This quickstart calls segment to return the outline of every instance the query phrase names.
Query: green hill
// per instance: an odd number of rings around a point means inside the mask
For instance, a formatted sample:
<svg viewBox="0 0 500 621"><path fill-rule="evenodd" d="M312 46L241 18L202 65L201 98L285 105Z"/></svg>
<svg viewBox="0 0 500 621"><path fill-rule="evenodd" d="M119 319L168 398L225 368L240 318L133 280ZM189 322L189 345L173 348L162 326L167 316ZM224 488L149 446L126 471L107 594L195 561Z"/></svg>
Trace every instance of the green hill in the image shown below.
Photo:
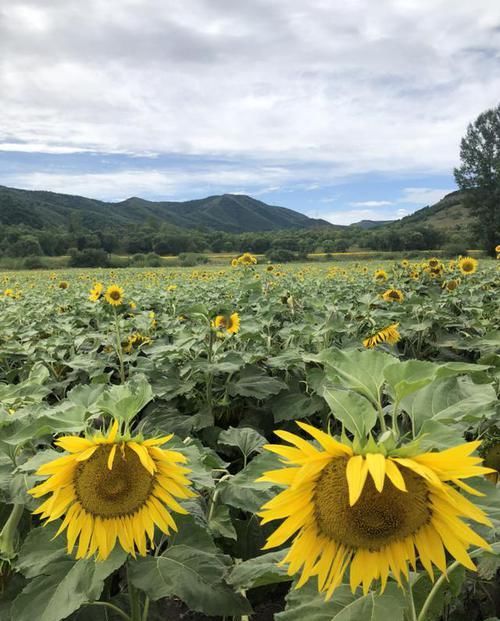
<svg viewBox="0 0 500 621"><path fill-rule="evenodd" d="M462 231L470 233L470 226L474 222L474 218L464 204L465 193L462 191L456 191L448 194L435 205L425 207L408 216L402 218L398 223L403 226L420 225L431 226L441 231L448 233L458 233Z"/></svg>
<svg viewBox="0 0 500 621"><path fill-rule="evenodd" d="M181 202L154 202L135 197L116 203L106 202L82 197L43 191L30 191L0 186L0 224L5 225L23 224L36 229L60 226L66 228L76 220L81 227L91 230L112 226L141 224L149 220L187 229L208 229L235 233L310 228L318 226L331 226L326 221L313 219L295 211L282 207L272 206L248 196L228 194Z"/></svg>

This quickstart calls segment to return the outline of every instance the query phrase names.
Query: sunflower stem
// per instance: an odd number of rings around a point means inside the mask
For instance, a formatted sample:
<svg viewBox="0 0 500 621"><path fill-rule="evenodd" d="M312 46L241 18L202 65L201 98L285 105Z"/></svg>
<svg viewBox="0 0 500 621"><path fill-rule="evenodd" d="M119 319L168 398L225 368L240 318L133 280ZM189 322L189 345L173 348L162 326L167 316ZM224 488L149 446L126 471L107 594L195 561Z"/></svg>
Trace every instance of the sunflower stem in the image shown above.
<svg viewBox="0 0 500 621"><path fill-rule="evenodd" d="M138 590L135 588L130 579L129 568L127 563L126 570L127 581L128 587L128 591L130 607L130 621L142 621L142 617Z"/></svg>
<svg viewBox="0 0 500 621"><path fill-rule="evenodd" d="M97 601L93 602L89 602L85 605L100 606L102 606L107 607L113 610L119 616L127 621L131 621L131 618L122 610L120 608L109 602Z"/></svg>
<svg viewBox="0 0 500 621"><path fill-rule="evenodd" d="M385 422L384 415L382 407L380 403L377 404L378 412L378 416L382 433L386 432L387 430L386 424Z"/></svg>
<svg viewBox="0 0 500 621"><path fill-rule="evenodd" d="M142 615L142 621L147 621L149 612L150 600L149 596L146 596L144 603L144 605Z"/></svg>
<svg viewBox="0 0 500 621"><path fill-rule="evenodd" d="M418 616L417 621L427 621L427 615L437 594L438 594L445 580L448 580L449 574L453 572L456 569L462 565L459 561L455 561L448 567L446 572L441 574L441 576L437 579L427 597ZM476 552L480 550L476 550Z"/></svg>
<svg viewBox="0 0 500 621"><path fill-rule="evenodd" d="M122 344L121 334L117 312L115 307L113 307L114 317L115 321L116 343L116 348L119 361L120 380L122 384L125 383L125 375Z"/></svg>
<svg viewBox="0 0 500 621"><path fill-rule="evenodd" d="M18 526L24 511L24 504L14 504L10 514L1 531L0 532L0 552L3 558L9 559L14 557L16 553L15 546Z"/></svg>
<svg viewBox="0 0 500 621"><path fill-rule="evenodd" d="M418 621L417 616L414 598L411 583L409 578L405 583L405 590L407 597L409 605L409 621Z"/></svg>

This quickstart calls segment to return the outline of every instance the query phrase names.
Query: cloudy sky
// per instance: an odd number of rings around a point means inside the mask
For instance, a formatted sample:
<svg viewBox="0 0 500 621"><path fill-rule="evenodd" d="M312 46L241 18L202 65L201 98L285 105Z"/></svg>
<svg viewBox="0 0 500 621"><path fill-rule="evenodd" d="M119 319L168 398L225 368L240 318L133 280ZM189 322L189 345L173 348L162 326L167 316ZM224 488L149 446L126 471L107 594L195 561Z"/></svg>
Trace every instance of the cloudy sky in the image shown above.
<svg viewBox="0 0 500 621"><path fill-rule="evenodd" d="M500 0L175 0L0 0L0 185L78 194L115 201L134 195L152 199L180 200L227 192L244 193L341 224L359 220L396 218L435 201L455 187L451 170L458 162L459 141L470 121L500 101Z"/></svg>

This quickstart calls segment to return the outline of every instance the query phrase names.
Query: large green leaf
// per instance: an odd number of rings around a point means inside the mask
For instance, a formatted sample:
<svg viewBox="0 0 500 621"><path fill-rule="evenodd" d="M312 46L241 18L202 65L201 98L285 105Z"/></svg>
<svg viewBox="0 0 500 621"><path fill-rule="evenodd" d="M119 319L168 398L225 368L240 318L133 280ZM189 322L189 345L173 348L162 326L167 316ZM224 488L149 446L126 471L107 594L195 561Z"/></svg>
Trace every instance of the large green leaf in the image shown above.
<svg viewBox="0 0 500 621"><path fill-rule="evenodd" d="M430 419L444 423L453 423L464 419L469 424L480 420L494 414L498 401L493 386L486 384L475 384L470 377L452 377L434 381L419 390L408 395L401 401L401 406L413 419L416 431L420 430L425 421Z"/></svg>
<svg viewBox="0 0 500 621"><path fill-rule="evenodd" d="M362 351L356 350L327 350L323 357L326 375L330 381L340 383L343 387L351 389L370 400L376 406L380 400L380 392L385 380L384 371L388 366L397 364L397 359L390 355L376 350L366 350Z"/></svg>
<svg viewBox="0 0 500 621"><path fill-rule="evenodd" d="M268 453L264 453L255 457L246 467L233 477L218 484L219 497L222 502L243 510L251 512L257 512L263 504L269 500L274 494L277 488L270 483L256 482L256 479L260 477L265 471L275 469L279 467L280 463L275 455Z"/></svg>
<svg viewBox="0 0 500 621"><path fill-rule="evenodd" d="M16 570L20 572L27 578L32 578L44 573L47 567L54 562L64 559L67 560L73 560L67 556L65 542L63 537L53 538L60 524L59 519L56 523L52 522L43 527L39 527L32 530L25 539L19 551L15 564Z"/></svg>
<svg viewBox="0 0 500 621"><path fill-rule="evenodd" d="M471 373L485 371L490 367L484 365L461 363L451 363L439 364L427 361L413 360L409 360L401 363L388 366L384 371L385 377L391 389L393 396L397 401L401 401L405 397L431 383L436 379Z"/></svg>
<svg viewBox="0 0 500 621"><path fill-rule="evenodd" d="M316 579L311 579L304 586L299 589L291 588L286 598L287 603L285 611L275 615L275 621L331 621L334 616L355 600L356 596L352 594L348 585L340 585L330 600L325 602L325 593L318 593ZM352 621L366 621L361 617ZM389 621L390 617L386 620Z"/></svg>
<svg viewBox="0 0 500 621"><path fill-rule="evenodd" d="M275 422L278 423L289 420L302 419L313 415L320 411L324 407L324 403L318 396L299 393L290 393L279 395L272 403L272 410Z"/></svg>
<svg viewBox="0 0 500 621"><path fill-rule="evenodd" d="M405 596L404 591L393 583L388 585L382 594L371 592L364 596L358 598L344 608L333 617L331 621L388 621L404 621L405 612L407 608L407 602Z"/></svg>
<svg viewBox="0 0 500 621"><path fill-rule="evenodd" d="M377 413L368 399L355 392L348 390L340 390L327 385L323 389L322 394L330 407L334 415L344 426L347 430L361 438L365 437L368 432L374 427L377 419Z"/></svg>
<svg viewBox="0 0 500 621"><path fill-rule="evenodd" d="M252 611L248 601L229 587L224 581L228 569L227 558L219 554L210 553L183 545L174 545L159 557L144 557L129 562L129 575L133 585L143 591L154 601L164 597L178 597L188 605L191 610L210 615L221 615L225 616L247 614Z"/></svg>
<svg viewBox="0 0 500 621"><path fill-rule="evenodd" d="M113 386L103 393L97 403L97 407L104 412L117 419L129 422L153 399L153 392L151 386L144 376L139 376L135 379L125 384Z"/></svg>
<svg viewBox="0 0 500 621"><path fill-rule="evenodd" d="M278 393L282 390L287 388L286 384L280 380L268 375L258 367L250 366L242 370L238 379L231 381L228 385L228 391L230 395L238 395L260 399L264 399L270 396Z"/></svg>
<svg viewBox="0 0 500 621"><path fill-rule="evenodd" d="M97 563L93 560L63 560L52 563L45 570L45 575L41 575L31 580L13 602L11 613L12 619L19 621L59 621L65 618L85 604L99 599L104 586L104 580L124 563L126 555L118 546L106 561Z"/></svg>
<svg viewBox="0 0 500 621"><path fill-rule="evenodd" d="M270 552L245 561L235 566L227 581L239 589L248 589L271 584L290 581L292 577L288 576L286 568L277 564L284 558L287 550L281 550L277 552Z"/></svg>
<svg viewBox="0 0 500 621"><path fill-rule="evenodd" d="M230 427L230 428L221 432L218 438L218 443L239 448L244 457L246 458L256 451L259 451L263 445L267 442L266 438L253 429L244 427L238 428Z"/></svg>

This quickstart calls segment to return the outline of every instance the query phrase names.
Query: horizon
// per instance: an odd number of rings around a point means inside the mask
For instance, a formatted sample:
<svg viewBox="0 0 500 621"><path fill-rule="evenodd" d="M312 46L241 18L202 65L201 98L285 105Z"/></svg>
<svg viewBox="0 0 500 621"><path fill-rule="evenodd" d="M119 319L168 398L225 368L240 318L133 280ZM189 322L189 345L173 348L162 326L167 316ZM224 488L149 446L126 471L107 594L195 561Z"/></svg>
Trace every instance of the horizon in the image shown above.
<svg viewBox="0 0 500 621"><path fill-rule="evenodd" d="M485 110L499 103L500 5L496 0L479 0L473 5L444 0L428 4L409 0L360 1L350 6L314 0L305 7L300 1L268 3L259 0L246 4L192 0L185 3L90 0L84 5L71 1L47 0L44 5L24 0L0 9L0 37L5 63L0 66L3 116L0 122L0 185L22 189L51 191L116 202L135 195L148 200L180 201L221 194L242 194L340 225L365 220L393 220L406 216L457 189L452 173L459 160L459 145L469 123Z"/></svg>

